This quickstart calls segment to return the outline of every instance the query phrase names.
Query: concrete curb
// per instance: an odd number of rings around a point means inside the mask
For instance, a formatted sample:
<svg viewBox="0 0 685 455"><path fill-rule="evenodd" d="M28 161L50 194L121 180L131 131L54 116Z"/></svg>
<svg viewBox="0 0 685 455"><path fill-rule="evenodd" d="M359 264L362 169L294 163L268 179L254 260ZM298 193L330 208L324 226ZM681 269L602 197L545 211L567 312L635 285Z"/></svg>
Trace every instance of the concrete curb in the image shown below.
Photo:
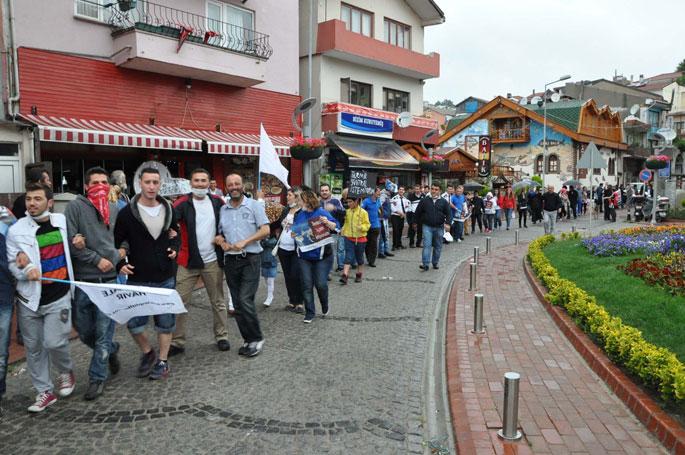
<svg viewBox="0 0 685 455"><path fill-rule="evenodd" d="M559 328L590 367L625 404L655 437L664 445L666 449L677 455L685 455L685 429L674 419L661 409L655 401L635 384L628 376L615 366L594 342L581 330L564 310L551 304L545 297L546 290L538 280L524 255L523 261L526 277L538 298Z"/></svg>

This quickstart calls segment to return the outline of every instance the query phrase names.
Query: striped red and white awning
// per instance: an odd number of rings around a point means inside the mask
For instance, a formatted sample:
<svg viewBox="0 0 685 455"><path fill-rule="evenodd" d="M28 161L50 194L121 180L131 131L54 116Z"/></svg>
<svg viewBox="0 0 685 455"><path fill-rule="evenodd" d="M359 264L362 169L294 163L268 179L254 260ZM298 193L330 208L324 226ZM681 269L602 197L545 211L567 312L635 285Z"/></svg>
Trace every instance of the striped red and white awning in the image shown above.
<svg viewBox="0 0 685 455"><path fill-rule="evenodd" d="M248 155L259 155L260 143L259 135L255 134L251 134L228 132L221 132L201 130L187 130L194 137L207 141L208 153L213 154ZM279 156L284 157L290 157L289 147L293 139L285 136L269 136L270 138Z"/></svg>
<svg viewBox="0 0 685 455"><path fill-rule="evenodd" d="M171 127L108 121L92 120L36 115L25 114L21 116L28 121L38 126L41 141L96 145L192 151L202 151L202 139L193 136L188 130Z"/></svg>

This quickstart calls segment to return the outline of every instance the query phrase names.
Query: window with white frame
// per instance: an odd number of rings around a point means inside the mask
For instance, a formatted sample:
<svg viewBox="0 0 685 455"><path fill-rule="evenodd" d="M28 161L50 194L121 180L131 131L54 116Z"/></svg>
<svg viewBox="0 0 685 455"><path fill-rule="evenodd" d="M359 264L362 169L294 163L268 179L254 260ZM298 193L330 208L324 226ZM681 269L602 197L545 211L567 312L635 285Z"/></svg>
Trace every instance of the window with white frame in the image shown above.
<svg viewBox="0 0 685 455"><path fill-rule="evenodd" d="M75 16L99 21L106 22L112 17L112 8L116 8L116 2L109 0L75 0L74 11ZM113 6L105 7L113 2Z"/></svg>
<svg viewBox="0 0 685 455"><path fill-rule="evenodd" d="M207 29L220 34L207 40L209 44L218 45L239 51L249 50L249 48L255 45L254 40L254 12L250 10L226 3L212 0L207 0Z"/></svg>
<svg viewBox="0 0 685 455"><path fill-rule="evenodd" d="M543 167L544 159L542 155L540 155L536 158L535 165L535 174L540 175L543 173Z"/></svg>
<svg viewBox="0 0 685 455"><path fill-rule="evenodd" d="M547 173L552 174L560 173L559 172L560 168L559 163L559 157L553 154L548 157L547 162Z"/></svg>

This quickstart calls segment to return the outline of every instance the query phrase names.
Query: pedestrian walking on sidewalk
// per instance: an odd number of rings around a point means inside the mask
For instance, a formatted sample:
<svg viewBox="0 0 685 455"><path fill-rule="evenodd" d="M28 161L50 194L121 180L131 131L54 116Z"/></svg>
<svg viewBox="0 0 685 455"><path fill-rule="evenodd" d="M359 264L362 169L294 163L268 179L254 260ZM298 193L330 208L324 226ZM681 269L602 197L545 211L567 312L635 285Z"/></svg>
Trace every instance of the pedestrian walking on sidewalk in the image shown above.
<svg viewBox="0 0 685 455"><path fill-rule="evenodd" d="M521 229L523 222L523 227L527 228L528 203L528 198L525 189L523 189L518 193L517 198L518 220L518 225Z"/></svg>
<svg viewBox="0 0 685 455"><path fill-rule="evenodd" d="M355 282L361 282L363 277L364 253L367 239L366 235L370 227L370 223L368 217L368 213L359 206L361 199L349 198L347 200L348 207L344 223L341 234L345 239L345 263L340 282L344 285L348 283L349 271L353 262L357 263L357 270L355 278Z"/></svg>
<svg viewBox="0 0 685 455"><path fill-rule="evenodd" d="M391 207L392 211L391 218L391 222L393 233L393 237L392 250L400 249L404 249L402 242L402 236L405 223L411 204L410 200L405 195L405 188L401 185L398 189L398 194L391 199Z"/></svg>
<svg viewBox="0 0 685 455"><path fill-rule="evenodd" d="M40 183L29 183L26 188L25 204L27 216L19 220L9 229L7 239L7 257L10 270L17 281L17 319L23 335L28 368L33 386L38 393L35 402L28 408L28 412L39 412L56 402L55 387L51 379L50 366L57 370L57 395L64 397L70 396L76 386L69 343L71 328L71 306L73 287L62 281L41 280L41 278L73 281L73 271L70 257L66 218L61 214L49 213L54 203L52 189Z"/></svg>
<svg viewBox="0 0 685 455"><path fill-rule="evenodd" d="M302 284L305 309L304 323L311 323L316 316L316 308L314 298L314 288L316 288L320 303L323 317L329 314L328 274L333 257L333 253L331 243L324 246L303 251L302 245L298 245L298 253ZM322 222L332 233L338 230L338 223L329 212L320 208L318 196L311 190L303 188L301 194L302 210L297 213L294 220L294 226L311 226L313 222Z"/></svg>
<svg viewBox="0 0 685 455"><path fill-rule="evenodd" d="M189 310L193 291L198 279L202 278L212 311L213 324L212 329L214 340L219 351L227 351L231 348L228 339L228 316L223 285L223 251L215 243L215 238L218 231L220 211L224 203L221 197L210 191L210 174L206 169L198 168L190 172L191 193L182 196L175 201L173 207L180 230L180 248L177 259L176 289L180 296L186 309ZM189 313L176 314L176 329L173 335L168 356L174 356L185 352L187 340L186 335Z"/></svg>
<svg viewBox="0 0 685 455"><path fill-rule="evenodd" d="M475 229L477 223L478 225L480 233L483 233L483 222L484 200L477 191L474 191L471 200L471 232L475 234ZM486 227L487 230L487 224Z"/></svg>
<svg viewBox="0 0 685 455"><path fill-rule="evenodd" d="M450 197L452 216L451 233L456 242L460 242L464 240L464 225L468 209L465 209L466 198L464 194L464 186L458 185L453 193Z"/></svg>
<svg viewBox="0 0 685 455"><path fill-rule="evenodd" d="M288 206L281 224L281 232L279 236L277 255L282 267L289 302L285 310L293 311L304 314L304 300L302 289L301 275L299 265L299 261L296 250L296 244L292 234L292 229L295 215L301 210L300 189L295 186L287 191L286 199Z"/></svg>
<svg viewBox="0 0 685 455"><path fill-rule="evenodd" d="M110 190L108 173L104 168L97 167L86 170L85 179L86 197L79 195L66 206L65 213L69 242L72 246L70 250L76 280L94 283L117 283L116 265L126 256L126 249L115 249L114 232L116 221L119 211L117 203L109 200ZM88 373L89 377L89 385L84 398L93 401L103 393L106 380L119 371L120 367L118 356L119 344L113 341L115 322L102 312L86 293L77 287L75 290L73 319L80 340L92 350L92 354ZM77 247L79 236L84 244L82 248Z"/></svg>
<svg viewBox="0 0 685 455"><path fill-rule="evenodd" d="M562 202L559 194L554 191L554 185L549 185L546 192L542 196L542 207L544 215L544 224L545 234L554 234L557 217L559 211L562 205Z"/></svg>
<svg viewBox="0 0 685 455"><path fill-rule="evenodd" d="M381 229L381 200L380 202L381 189L377 186L372 195L364 199L361 205L362 209L367 211L371 227L367 235L366 253L366 257L369 267L376 267L375 262L378 255L379 236Z"/></svg>
<svg viewBox="0 0 685 455"><path fill-rule="evenodd" d="M407 216L408 229L409 247L412 248L421 246L422 236L422 227L415 218L415 211L423 196L420 185L416 184L413 189L407 197L410 203L410 204Z"/></svg>
<svg viewBox="0 0 685 455"><path fill-rule="evenodd" d="M332 196L331 188L329 184L320 184L320 203L321 207L329 212L339 223L344 219L345 213L341 200L337 199ZM342 236L334 235L335 241L334 247L336 255L337 265L336 271L342 271L344 263L344 254L345 250L344 245L344 239Z"/></svg>
<svg viewBox="0 0 685 455"><path fill-rule="evenodd" d="M484 202L485 228L485 233L491 233L495 226L496 208L496 204L495 199L492 193L488 192L486 195Z"/></svg>
<svg viewBox="0 0 685 455"><path fill-rule="evenodd" d="M264 340L256 310L255 297L259 285L261 253L263 249L259 242L270 234L268 219L263 205L251 198L245 197L242 177L236 173L226 176L227 203L220 209L220 229L215 241L224 251L224 268L225 276L235 309L234 315L240 332L244 342L237 354L248 357L254 357L262 352Z"/></svg>
<svg viewBox="0 0 685 455"><path fill-rule="evenodd" d="M505 190L498 199L498 203L503 211L505 216L506 224L506 230L510 230L512 217L516 208L516 197L512 189L511 185L507 185Z"/></svg>
<svg viewBox="0 0 685 455"><path fill-rule="evenodd" d="M115 248L121 248L127 244L127 259L122 264L120 271L128 276L128 285L174 289L176 284L175 273L175 262L179 248L180 240L178 235L172 235L172 230L177 233L179 231L174 210L169 202L159 195L161 180L159 171L155 168L143 168L139 177L141 190L118 215L114 232ZM167 313L153 316L159 351L156 353L144 332L150 316L140 316L130 319L127 324L129 332L142 353L136 375L140 378L148 377L153 380L166 379L170 372L168 356L173 334L176 328L176 314Z"/></svg>
<svg viewBox="0 0 685 455"><path fill-rule="evenodd" d="M444 230L450 228L449 221L451 218L450 206L440 195L441 187L437 184L433 184L430 188L430 196L422 199L417 208L416 214L416 220L420 222L423 226L423 244L421 270L426 271L429 269L429 263L432 263L434 269L438 269L443 240Z"/></svg>
<svg viewBox="0 0 685 455"><path fill-rule="evenodd" d="M287 211L281 204L274 202L265 202L265 210L269 224L270 231L269 236L261 241L261 245L263 249L261 256L261 275L264 279L266 286L266 297L263 303L264 307L270 307L274 299L275 285L275 281L277 274L278 258L274 253L277 248L279 236L281 229L281 222L286 215Z"/></svg>

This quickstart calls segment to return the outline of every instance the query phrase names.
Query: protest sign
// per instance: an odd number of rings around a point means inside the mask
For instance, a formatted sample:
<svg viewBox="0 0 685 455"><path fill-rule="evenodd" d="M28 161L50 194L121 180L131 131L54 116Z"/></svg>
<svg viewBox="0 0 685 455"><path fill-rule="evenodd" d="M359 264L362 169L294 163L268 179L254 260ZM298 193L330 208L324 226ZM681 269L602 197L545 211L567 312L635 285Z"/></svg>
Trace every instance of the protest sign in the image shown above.
<svg viewBox="0 0 685 455"><path fill-rule="evenodd" d="M139 286L99 283L91 283L75 281L70 283L82 290L103 313L120 324L124 324L134 317L161 314L174 314L185 313L186 311L179 294L173 289L158 288Z"/></svg>
<svg viewBox="0 0 685 455"><path fill-rule="evenodd" d="M312 218L306 223L301 223L293 225L291 229L295 234L295 241L300 251L305 252L320 248L328 244L334 243L335 239L331 235L330 230L326 224L318 218Z"/></svg>
<svg viewBox="0 0 685 455"><path fill-rule="evenodd" d="M365 197L373 194L376 185L377 175L376 173L367 171L362 169L350 169L350 184L348 192L348 197L356 199L357 198Z"/></svg>

